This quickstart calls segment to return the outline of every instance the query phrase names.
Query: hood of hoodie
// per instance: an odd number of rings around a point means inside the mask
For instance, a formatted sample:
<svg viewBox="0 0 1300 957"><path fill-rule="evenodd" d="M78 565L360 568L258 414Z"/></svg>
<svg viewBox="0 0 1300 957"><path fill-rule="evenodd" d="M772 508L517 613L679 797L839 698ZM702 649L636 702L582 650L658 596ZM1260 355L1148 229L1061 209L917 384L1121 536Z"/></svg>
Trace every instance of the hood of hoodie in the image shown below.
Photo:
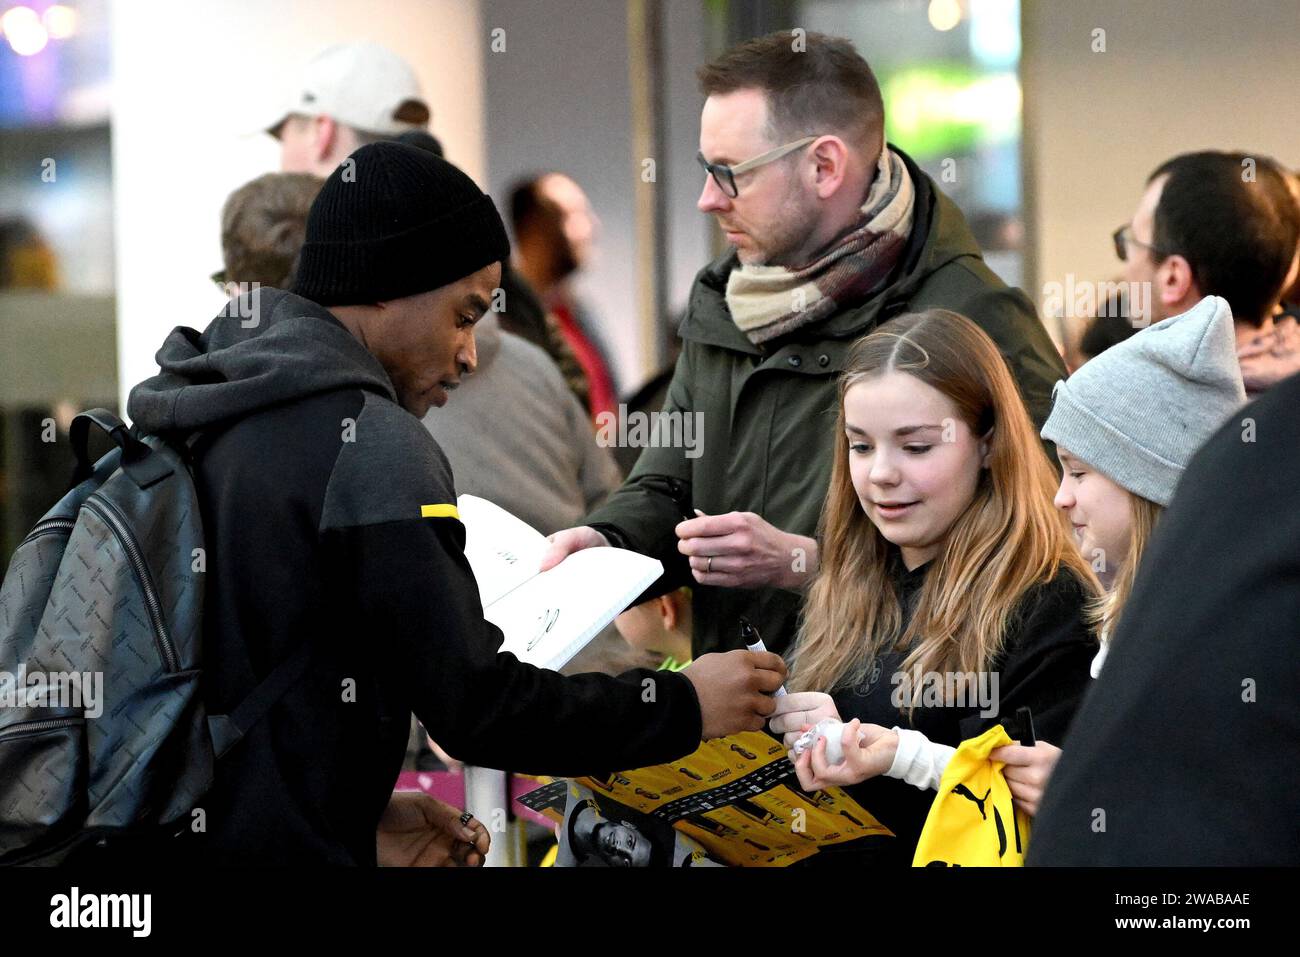
<svg viewBox="0 0 1300 957"><path fill-rule="evenodd" d="M962 257L982 258L979 247L960 210L903 151L890 144L906 165L916 191L913 229L893 274L886 284L860 303L846 307L811 328L810 334L832 339L857 338L869 330L881 313L888 313L895 303L908 301L928 277L947 264ZM724 297L728 277L739 261L734 247L702 270L695 285L692 303L679 330L681 337L755 354L764 351L752 344L733 321Z"/></svg>
<svg viewBox="0 0 1300 957"><path fill-rule="evenodd" d="M392 383L379 361L323 306L283 290L261 287L231 301L203 332L186 326L173 329L155 356L161 372L132 388L126 410L131 421L145 433L194 430L249 414L259 409L342 388L363 388L397 401Z"/></svg>

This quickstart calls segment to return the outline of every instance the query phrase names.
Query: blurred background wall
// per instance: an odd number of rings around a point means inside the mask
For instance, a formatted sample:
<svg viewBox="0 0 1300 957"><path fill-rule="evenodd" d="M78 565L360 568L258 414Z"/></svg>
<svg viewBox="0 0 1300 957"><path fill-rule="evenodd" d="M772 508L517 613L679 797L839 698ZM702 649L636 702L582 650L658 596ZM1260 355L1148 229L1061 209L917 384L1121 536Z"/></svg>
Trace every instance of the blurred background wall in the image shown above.
<svg viewBox="0 0 1300 957"><path fill-rule="evenodd" d="M637 269L635 193L641 187L641 160L634 148L628 4L574 0L521 3L516 0L481 0L484 26L506 30L507 51L485 56L488 180L491 193L504 201L509 186L523 176L552 169L565 171L586 191L602 224L595 263L575 282L576 292L609 327L622 381L630 390L650 374L641 354L637 306ZM667 191L665 229L669 268L664 307L668 318L684 310L692 276L710 259L711 222L694 207L702 185L696 160L700 98L693 72L709 58L710 38L706 4L689 0L662 2L665 134L657 155L655 188Z"/></svg>

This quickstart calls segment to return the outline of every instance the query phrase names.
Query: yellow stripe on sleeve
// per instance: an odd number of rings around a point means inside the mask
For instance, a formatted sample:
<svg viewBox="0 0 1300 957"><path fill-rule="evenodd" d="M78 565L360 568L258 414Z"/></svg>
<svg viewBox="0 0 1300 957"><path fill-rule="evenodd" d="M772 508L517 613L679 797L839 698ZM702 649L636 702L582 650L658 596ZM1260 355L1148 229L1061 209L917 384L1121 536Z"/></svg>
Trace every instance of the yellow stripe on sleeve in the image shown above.
<svg viewBox="0 0 1300 957"><path fill-rule="evenodd" d="M459 520L459 514L456 505L452 504L430 504L421 506L421 518L453 518Z"/></svg>

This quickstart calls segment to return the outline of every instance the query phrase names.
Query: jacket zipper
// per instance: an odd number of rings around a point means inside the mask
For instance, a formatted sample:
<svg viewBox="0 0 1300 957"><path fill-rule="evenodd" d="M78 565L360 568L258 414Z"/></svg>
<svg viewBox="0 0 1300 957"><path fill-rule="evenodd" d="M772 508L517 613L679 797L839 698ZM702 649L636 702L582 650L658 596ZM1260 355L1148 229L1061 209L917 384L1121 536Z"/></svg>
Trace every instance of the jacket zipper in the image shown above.
<svg viewBox="0 0 1300 957"><path fill-rule="evenodd" d="M68 717L62 718L22 722L0 731L0 740L27 734L35 733L75 724L83 720L82 718Z"/></svg>
<svg viewBox="0 0 1300 957"><path fill-rule="evenodd" d="M20 547L35 539L44 535L65 531L70 532L75 526L75 520L64 518L53 518L37 523L20 543Z"/></svg>
<svg viewBox="0 0 1300 957"><path fill-rule="evenodd" d="M156 644L165 667L170 673L179 670L177 658L171 639L167 632L159 600L146 564L137 544L114 506L108 500L89 498L83 505L95 514L108 525L123 546L137 578L144 596L155 635Z"/></svg>

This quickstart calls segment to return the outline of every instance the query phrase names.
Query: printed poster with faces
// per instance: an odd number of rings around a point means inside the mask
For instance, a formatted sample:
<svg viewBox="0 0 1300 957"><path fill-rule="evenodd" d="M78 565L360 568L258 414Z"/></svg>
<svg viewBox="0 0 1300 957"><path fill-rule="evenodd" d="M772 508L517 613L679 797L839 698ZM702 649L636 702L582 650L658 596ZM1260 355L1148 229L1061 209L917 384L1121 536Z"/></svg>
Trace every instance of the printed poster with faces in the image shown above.
<svg viewBox="0 0 1300 957"><path fill-rule="evenodd" d="M894 834L840 787L810 793L801 790L781 740L760 732L745 732L701 743L695 752L674 762L597 777L553 780L541 777L545 785L520 798L521 803L561 825L558 866L701 866L714 865L772 867L787 866L817 854L821 849L861 840L894 839Z"/></svg>

